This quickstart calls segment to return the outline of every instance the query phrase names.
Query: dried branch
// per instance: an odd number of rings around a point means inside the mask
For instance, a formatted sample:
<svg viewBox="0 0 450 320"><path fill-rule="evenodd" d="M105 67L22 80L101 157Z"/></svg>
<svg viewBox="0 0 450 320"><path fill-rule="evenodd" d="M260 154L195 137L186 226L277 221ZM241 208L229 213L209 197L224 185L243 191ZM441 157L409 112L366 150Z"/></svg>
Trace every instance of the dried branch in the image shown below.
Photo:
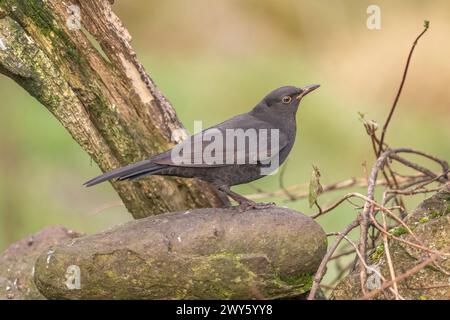
<svg viewBox="0 0 450 320"><path fill-rule="evenodd" d="M404 85L414 49L418 41L428 29L429 25L426 21L424 30L417 36L410 50L399 88L393 104L383 127L380 140L376 135L377 125L374 121L365 121L363 114L361 117L367 132L370 137L375 154L377 158L364 185L367 186L367 194L349 193L339 199L331 206L321 210L311 217L316 218L330 212L344 202L354 198L364 199L364 206L357 220L353 221L343 232L330 233L339 236L322 261L313 283L313 289L316 289L322 278L328 261L338 259L341 255L332 256L334 251L343 238L349 241L355 248L355 252L359 261L359 271L361 288L364 297L370 297L374 292L366 293L365 285L367 276L367 255L369 232L370 227L372 231L371 238L373 248L380 235L383 242L391 280L387 282L383 279L384 283L377 294L388 288L394 295L396 299L402 299L399 293L397 283L402 280L405 274L396 277L395 270L389 247L389 240L399 241L407 245L424 251L428 254L439 256L448 256L448 254L426 247L402 219L407 213L401 195L408 196L433 191L439 191L450 186L448 177L449 167L447 162L429 154L409 148L390 148L385 142L386 133L396 108ZM403 153L414 154L432 161L440 165L443 173L436 173L425 167L399 156ZM400 238L388 232L387 214L397 224L405 228L410 235L414 238L414 242ZM412 177L402 175L392 169L390 160L394 160L402 165L420 173L409 181L404 180ZM375 187L380 184L377 178L380 173L384 176L383 185L388 187L383 193L382 204L375 202ZM359 225L360 227L359 240L357 245L347 237L348 232ZM437 182L445 185L434 188L424 188L433 182ZM379 224L375 217L381 211L382 225ZM388 209L387 205L391 200L395 200L395 206ZM400 210L401 219L392 211L394 208ZM323 186L324 192L332 190L336 187ZM315 291L310 292L309 299L314 299ZM347 182L349 186L356 186L357 184ZM305 193L295 195L297 199ZM412 273L407 271L406 276ZM428 263L435 263L433 260ZM360 209L356 204L356 209Z"/></svg>
<svg viewBox="0 0 450 320"><path fill-rule="evenodd" d="M358 247L348 236L344 236L344 237L354 248L361 265L362 263L367 271L370 267L367 264L364 258L361 254L358 249ZM393 289L389 288L396 298L399 299L404 300L404 298L399 295L398 290L399 289ZM373 270L380 278L382 281L386 281L382 274L375 270ZM365 283L361 283L362 292L365 292Z"/></svg>
<svg viewBox="0 0 450 320"><path fill-rule="evenodd" d="M398 276L397 278L387 282L383 283L381 287L378 289L372 291L365 295L360 299L364 300L371 299L375 297L384 290L388 288L394 284L395 283L399 283L404 280L418 272L437 260L440 256L441 255L435 254L418 264L404 273Z"/></svg>
<svg viewBox="0 0 450 320"><path fill-rule="evenodd" d="M330 262L332 260L338 259L342 257L350 255L355 253L355 251L356 250L353 249L337 254L330 258Z"/></svg>
<svg viewBox="0 0 450 320"><path fill-rule="evenodd" d="M332 256L345 236L355 228L359 225L358 220L355 220L347 226L337 237L334 243L327 252L322 260L316 273L314 277L312 286L309 294L307 300L314 300L321 281L326 271L326 266Z"/></svg>
<svg viewBox="0 0 450 320"><path fill-rule="evenodd" d="M286 201L292 201L301 200L307 198L309 194L308 190L303 191L302 189L307 189L310 184L296 184L285 187L273 192L266 192L260 189L253 187L257 193L247 194L246 197L252 200L260 200L274 197L281 198L287 198ZM322 185L323 189L322 194L328 192L343 190L354 187L357 188L366 188L368 185L366 178L351 178L324 185ZM399 178L399 183L411 183L423 178L424 174L419 174L414 176L402 177ZM388 182L385 180L378 180L376 184L378 186L388 186ZM289 197L286 193L290 193ZM292 196L293 200L290 200Z"/></svg>
<svg viewBox="0 0 450 320"><path fill-rule="evenodd" d="M429 27L429 22L425 20L424 26L424 30L418 35L413 43L408 56L407 60L402 77L402 79L398 90L392 106L387 118L383 126L380 140L378 146L377 157L379 157L383 150L383 145L385 138L386 132L390 122L395 110L402 91L404 85L412 56L414 50L419 40L425 33Z"/></svg>
<svg viewBox="0 0 450 320"><path fill-rule="evenodd" d="M393 288L395 299L398 300L400 299L398 291L397 283L394 281L396 277L395 274L395 270L393 266L392 259L390 253L389 247L388 236L387 235L383 233L383 242L385 250L386 259L388 264L390 275L393 282ZM384 212L382 212L382 216L383 226L386 231L387 228L386 218Z"/></svg>

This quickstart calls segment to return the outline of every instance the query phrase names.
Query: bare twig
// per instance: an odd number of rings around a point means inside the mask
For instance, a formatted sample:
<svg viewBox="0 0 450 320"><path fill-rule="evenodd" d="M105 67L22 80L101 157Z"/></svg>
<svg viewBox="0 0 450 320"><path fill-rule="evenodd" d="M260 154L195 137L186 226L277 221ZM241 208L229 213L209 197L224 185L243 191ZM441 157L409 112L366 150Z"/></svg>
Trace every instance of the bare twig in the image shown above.
<svg viewBox="0 0 450 320"><path fill-rule="evenodd" d="M258 193L251 194L247 194L246 197L252 200L258 200L275 197L279 197L281 198L286 197L286 191L290 193L296 200L304 199L308 197L309 193L308 191L300 191L303 189L307 189L310 184L295 184L273 192L266 192L250 184L250 186ZM366 178L352 178L325 185L322 185L323 189L322 193L347 189L353 187L359 187L363 188L368 186ZM399 183L411 183L416 181L419 179L423 179L424 175L419 173L418 175L410 176L399 179ZM388 186L387 180L378 180L376 184L378 186ZM287 197L289 202L289 197Z"/></svg>
<svg viewBox="0 0 450 320"><path fill-rule="evenodd" d="M422 244L418 244L399 237L395 236L384 230L384 228L380 226L373 216L374 215L371 215L371 219L373 223L374 226L383 233L395 240L398 241L415 248L420 249L431 254L437 254L443 256L450 256L450 253L446 253L439 251L434 250L426 247Z"/></svg>
<svg viewBox="0 0 450 320"><path fill-rule="evenodd" d="M390 155L401 150L400 148L396 149L389 149L379 156L372 168L371 172L369 176L369 180L367 194L367 198L372 201L366 201L364 207L362 214L360 216L360 231L359 246L359 250L363 257L366 258L366 254L368 231L369 219L373 212L374 205L373 205L375 189L377 178L378 173L383 167L386 161ZM366 270L362 264L360 264L360 279L364 284L367 276Z"/></svg>
<svg viewBox="0 0 450 320"><path fill-rule="evenodd" d="M445 187L445 185L443 186L431 189L421 188L420 189L416 188L409 189L405 190L386 190L386 193L400 194L405 195L414 195L423 193L436 192L440 191L441 190Z"/></svg>
<svg viewBox="0 0 450 320"><path fill-rule="evenodd" d="M441 163L442 161L426 154L409 148L396 148L392 149L389 149L383 153L382 153L373 166L369 178L369 182L367 194L367 198L361 218L360 248L360 252L365 256L365 252L367 244L368 226L369 221L370 217L373 213L373 209L376 204L374 201L374 194L377 178L378 172L383 169L383 167L388 158L395 158L400 153L412 153L426 157L431 159L440 163L445 167L445 162ZM433 179L437 177L437 175L425 168L425 170L417 170L429 176ZM401 220L397 218L397 222L405 224ZM361 268L361 274L366 272ZM391 216L395 219L395 214ZM391 213L389 210L385 212ZM383 210L387 209L383 207ZM380 209L382 208L378 205Z"/></svg>
<svg viewBox="0 0 450 320"><path fill-rule="evenodd" d="M385 138L386 132L390 122L395 110L403 88L406 78L409 67L413 52L419 40L425 33L429 27L429 23L430 22L426 21L424 26L424 30L418 35L413 43L409 53L405 67L400 85L395 98L393 104L386 120L383 126L380 141L378 145L378 149L377 156L378 158L380 156L383 150L383 145Z"/></svg>
<svg viewBox="0 0 450 320"><path fill-rule="evenodd" d="M344 256L350 255L355 253L355 251L356 250L353 249L337 254L330 258L330 262L332 260L338 259Z"/></svg>
<svg viewBox="0 0 450 320"><path fill-rule="evenodd" d="M296 199L295 196L290 193L287 189L284 184L284 179L285 173L287 166L287 161L282 167L280 172L279 179L279 186L289 200L293 200L292 201Z"/></svg>
<svg viewBox="0 0 450 320"><path fill-rule="evenodd" d="M377 158L366 180L353 179L323 186L323 192L358 186L367 186L367 192L365 196L358 193L350 193L342 197L329 207L322 209L316 201L319 212L311 216L315 219L333 210L345 201L349 201L359 210L359 206L351 202L352 197L364 200L364 205L358 217L341 232L336 232L328 234L337 236L336 240L323 259L316 273L308 299L314 299L318 287L326 271L326 266L329 261L341 258L345 255L355 253L360 261L359 270L361 287L364 297L372 297L388 288L393 293L396 299L403 299L399 293L397 284L405 277L416 272L416 267L399 276L395 276L395 270L389 248L389 239L403 242L410 246L423 250L432 255L427 263L433 263L439 255L448 256L449 254L437 251L426 247L403 220L394 213L393 209L399 209L402 217L406 212L405 206L400 195L411 195L440 190L448 185L448 178L449 166L447 162L426 153L408 148L398 148L390 149L385 142L386 133L395 111L405 83L413 52L418 41L428 29L429 25L426 21L424 30L417 36L410 50L406 63L401 82L394 101L383 127L380 140L376 134L377 124L363 119L365 128L371 139L373 149ZM367 257L369 226L372 230L372 244L381 236L384 244L387 263L391 277L390 281L384 281L381 289L366 293L365 285L367 276ZM402 153L411 153L429 159L439 164L442 168L442 174L438 174L425 167L399 156ZM415 240L411 241L389 234L386 214L398 224L403 226ZM390 160L394 160L420 173L419 175L409 176L402 176L392 169ZM270 194L272 196L283 194L288 197L289 201L297 200L308 196L308 192L297 192L298 185L294 192L287 193L283 190ZM356 249L341 254L333 255L343 239L347 240ZM383 199L381 205L375 201L375 187L382 184L388 187L383 194ZM347 236L356 226L360 226L358 245ZM439 182L446 185L438 188L428 189L424 187L433 182ZM382 225L374 217L381 211ZM393 198L395 206L389 209L387 205ZM376 180L379 174L383 174L384 180ZM267 196L261 195L251 195L256 198ZM286 188L280 184L283 189L289 189L293 186Z"/></svg>
<svg viewBox="0 0 450 320"><path fill-rule="evenodd" d="M383 233L383 241L386 258L388 265L391 278L394 282L393 284L393 288L395 299L398 300L400 299L399 296L397 284L394 280L395 280L396 276L395 275L395 270L393 266L392 259L390 253L389 244L387 235ZM382 214L383 226L386 231L387 228L386 218L384 212L382 212Z"/></svg>
<svg viewBox="0 0 450 320"><path fill-rule="evenodd" d="M329 207L325 209L323 209L316 214L312 215L311 218L315 219L331 211L350 198L354 196L353 194L348 194L346 195L340 199L335 203Z"/></svg>
<svg viewBox="0 0 450 320"><path fill-rule="evenodd" d="M409 167L426 175L433 179L439 176L430 170L418 164L412 162L397 155L392 155L391 158L403 164L408 167ZM448 179L444 176L438 179L441 183L445 183ZM410 150L411 154L415 150Z"/></svg>
<svg viewBox="0 0 450 320"><path fill-rule="evenodd" d="M362 297L361 299L371 299L375 297L384 290L388 288L394 284L394 282L398 283L413 275L423 269L430 264L437 260L440 256L441 255L435 254L410 269L404 273L398 276L397 277L397 278L387 282L383 283L380 288L377 289L370 292Z"/></svg>
<svg viewBox="0 0 450 320"><path fill-rule="evenodd" d="M356 253L359 260L361 264L363 264L366 269L370 268L361 254L358 249L358 247L348 236L344 235L344 239L354 247ZM399 299L405 300L397 293L399 292L389 288L392 293ZM375 270L373 270L380 278L382 281L386 281L386 280L381 273ZM365 283L361 283L361 288L364 293L365 291ZM333 235L339 236L340 234L341 233L336 233Z"/></svg>
<svg viewBox="0 0 450 320"><path fill-rule="evenodd" d="M402 152L415 154L423 157L433 161L440 165L441 166L444 173L449 171L449 165L447 162L447 161L440 159L434 156L421 151L416 150L412 149L408 149L403 151Z"/></svg>
<svg viewBox="0 0 450 320"><path fill-rule="evenodd" d="M359 225L358 220L355 220L347 226L340 234L336 239L334 243L327 252L322 260L314 277L312 286L310 292L308 296L308 300L314 300L321 281L326 271L326 266L329 260L332 256L345 236L351 231Z"/></svg>
<svg viewBox="0 0 450 320"><path fill-rule="evenodd" d="M427 182L431 183L436 181L436 179L434 178L432 179L428 177L426 178L420 179L413 182L407 183L401 186L403 187L400 187L404 190L411 188L418 185L425 184L426 186ZM386 204L396 196L395 193L394 193L387 196L386 200Z"/></svg>

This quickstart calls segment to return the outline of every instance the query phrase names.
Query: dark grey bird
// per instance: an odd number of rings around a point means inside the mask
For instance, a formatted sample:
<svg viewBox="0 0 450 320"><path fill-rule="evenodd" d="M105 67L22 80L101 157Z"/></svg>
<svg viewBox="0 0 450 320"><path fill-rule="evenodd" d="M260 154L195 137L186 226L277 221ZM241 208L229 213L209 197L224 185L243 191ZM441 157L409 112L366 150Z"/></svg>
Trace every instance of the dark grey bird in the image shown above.
<svg viewBox="0 0 450 320"><path fill-rule="evenodd" d="M302 88L291 86L284 86L272 91L249 112L237 116L189 137L173 148L149 159L137 162L124 167L118 168L88 181L83 185L92 186L111 179L124 180L132 180L149 175L174 176L192 178L199 178L214 185L222 196L227 195L238 203L241 210L266 207L267 204L256 203L232 191L229 187L256 180L265 176L273 164L281 165L285 161L293 146L296 135L296 116L299 104L303 97L319 87L319 85L310 85Z"/></svg>

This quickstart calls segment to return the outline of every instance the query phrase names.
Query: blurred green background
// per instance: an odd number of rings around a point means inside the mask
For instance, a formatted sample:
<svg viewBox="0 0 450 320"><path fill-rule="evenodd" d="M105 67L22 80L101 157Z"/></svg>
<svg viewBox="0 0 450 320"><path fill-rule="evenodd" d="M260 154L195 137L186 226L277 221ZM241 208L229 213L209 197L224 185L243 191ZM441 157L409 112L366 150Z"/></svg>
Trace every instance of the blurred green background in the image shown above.
<svg viewBox="0 0 450 320"><path fill-rule="evenodd" d="M431 20L431 28L417 46L402 97L387 136L387 141L393 146L409 146L450 160L450 91L448 87L450 80L450 2L446 1L333 1L255 0L129 1L117 0L114 9L132 35L134 48L149 73L176 108L178 115L188 129L193 130L193 120L203 120L206 127L239 113L246 112L271 90L283 85L304 85L318 82L323 86L303 100L298 117L299 129L295 147L288 161L284 184L308 183L313 163L320 168L325 183L364 175L362 164L365 160L370 165L374 159L369 141L358 115L361 111L370 119L383 123L396 93L408 51L415 36L421 31L424 19ZM98 168L47 110L10 79L0 75L1 116L0 121L0 252L13 242L46 226L60 224L80 231L95 232L132 219L125 208L117 203L119 198L108 183L88 190L82 186L83 182L100 173ZM356 215L349 205L344 205L333 213L318 220L327 231L340 230ZM372 3L381 7L381 30L368 30L366 26L367 8ZM267 191L278 189L278 176L272 176L255 182L254 185ZM314 210L303 200L285 205L310 215ZM320 200L324 207L342 192L322 196ZM250 185L234 188L245 195L254 191Z"/></svg>

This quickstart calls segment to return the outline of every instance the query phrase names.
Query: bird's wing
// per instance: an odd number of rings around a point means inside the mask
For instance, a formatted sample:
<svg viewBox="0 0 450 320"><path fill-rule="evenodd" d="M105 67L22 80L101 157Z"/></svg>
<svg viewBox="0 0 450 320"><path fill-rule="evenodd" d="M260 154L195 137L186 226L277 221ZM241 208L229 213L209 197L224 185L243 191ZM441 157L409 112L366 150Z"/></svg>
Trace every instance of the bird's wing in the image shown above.
<svg viewBox="0 0 450 320"><path fill-rule="evenodd" d="M216 126L207 129L199 133L189 137L184 141L170 150L152 159L153 163L163 165L189 167L216 167L225 166L233 164L246 164L267 163L276 156L281 150L287 146L288 140L286 135L278 128L267 122L246 114L235 117Z"/></svg>

